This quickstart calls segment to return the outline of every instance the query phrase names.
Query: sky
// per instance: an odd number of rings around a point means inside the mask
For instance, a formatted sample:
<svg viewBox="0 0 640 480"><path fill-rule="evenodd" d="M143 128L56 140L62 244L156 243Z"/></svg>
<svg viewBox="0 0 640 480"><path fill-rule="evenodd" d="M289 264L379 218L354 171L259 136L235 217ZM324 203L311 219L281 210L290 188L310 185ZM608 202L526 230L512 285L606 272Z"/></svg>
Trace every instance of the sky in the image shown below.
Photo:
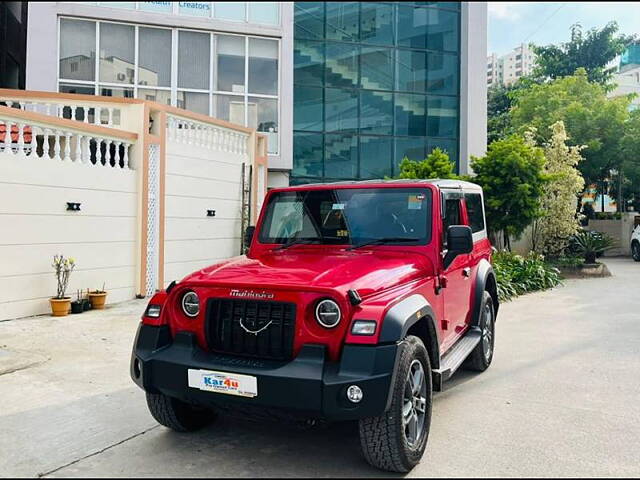
<svg viewBox="0 0 640 480"><path fill-rule="evenodd" d="M601 28L610 20L616 20L622 33L640 35L640 2L488 2L488 53L505 54L522 43L530 43L545 45L569 41L571 24L579 22L585 31L593 27Z"/></svg>

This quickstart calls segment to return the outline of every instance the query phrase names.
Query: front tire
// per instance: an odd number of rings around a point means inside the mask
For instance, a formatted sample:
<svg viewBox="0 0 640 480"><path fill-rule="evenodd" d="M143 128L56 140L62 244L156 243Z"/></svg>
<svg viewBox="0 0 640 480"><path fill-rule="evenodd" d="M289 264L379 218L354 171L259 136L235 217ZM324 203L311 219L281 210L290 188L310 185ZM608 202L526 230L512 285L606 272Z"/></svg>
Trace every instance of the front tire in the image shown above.
<svg viewBox="0 0 640 480"><path fill-rule="evenodd" d="M494 351L495 335L495 312L493 300L489 292L485 291L483 295L480 312L480 321L478 325L482 332L482 336L481 340L469 356L466 363L466 367L472 370L480 372L485 371L490 365L492 361Z"/></svg>
<svg viewBox="0 0 640 480"><path fill-rule="evenodd" d="M215 417L214 413L210 410L191 405L174 398L161 394L146 393L147 403L150 412L157 422L177 432L188 432L197 430L211 423Z"/></svg>
<svg viewBox="0 0 640 480"><path fill-rule="evenodd" d="M632 257L634 261L639 262L640 262L640 243L636 241L635 240L632 244L631 248L632 252Z"/></svg>
<svg viewBox="0 0 640 480"><path fill-rule="evenodd" d="M383 470L397 472L408 472L419 463L425 450L430 428L432 400L432 382L430 362L425 346L418 337L408 336L400 344L400 357L392 392L392 399L390 409L381 415L360 420L359 427L361 446L365 459L373 466Z"/></svg>

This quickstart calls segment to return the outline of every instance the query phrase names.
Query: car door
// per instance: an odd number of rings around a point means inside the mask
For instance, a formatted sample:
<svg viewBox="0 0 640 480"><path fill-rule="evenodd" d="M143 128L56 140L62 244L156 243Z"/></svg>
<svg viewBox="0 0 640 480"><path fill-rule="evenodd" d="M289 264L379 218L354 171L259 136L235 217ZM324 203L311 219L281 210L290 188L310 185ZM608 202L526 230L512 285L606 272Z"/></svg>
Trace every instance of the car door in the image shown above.
<svg viewBox="0 0 640 480"><path fill-rule="evenodd" d="M469 311L471 287L470 253L457 256L447 269L443 271L443 276L446 282L446 287L443 291L444 297L445 323L442 327L447 331L447 339L452 343L466 328L466 319ZM456 225L463 225L467 223L463 215L462 200L462 193L458 191L444 193L443 203L444 215L442 219L444 236L443 241L443 253L446 252L446 232L449 226Z"/></svg>

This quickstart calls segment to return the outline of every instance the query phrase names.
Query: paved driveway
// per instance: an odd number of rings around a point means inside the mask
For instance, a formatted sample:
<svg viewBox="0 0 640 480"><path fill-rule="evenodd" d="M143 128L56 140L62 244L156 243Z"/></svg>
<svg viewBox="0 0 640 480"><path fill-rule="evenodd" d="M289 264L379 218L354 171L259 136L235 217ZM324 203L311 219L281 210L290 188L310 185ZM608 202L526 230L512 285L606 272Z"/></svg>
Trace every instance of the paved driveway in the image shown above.
<svg viewBox="0 0 640 480"><path fill-rule="evenodd" d="M434 401L433 422L427 453L411 476L639 476L640 468L640 266L629 259L609 259L612 278L567 281L565 287L523 297L502 307L499 317L494 364L480 376L460 371ZM157 425L147 412L143 393L128 379L128 364L131 344L143 302L135 301L100 313L94 312L58 319L44 317L0 323L0 371L9 370L13 357L17 371L0 375L0 475L95 476L380 476L360 456L356 424L303 430L272 424L264 425L225 419L196 434L177 434Z"/></svg>

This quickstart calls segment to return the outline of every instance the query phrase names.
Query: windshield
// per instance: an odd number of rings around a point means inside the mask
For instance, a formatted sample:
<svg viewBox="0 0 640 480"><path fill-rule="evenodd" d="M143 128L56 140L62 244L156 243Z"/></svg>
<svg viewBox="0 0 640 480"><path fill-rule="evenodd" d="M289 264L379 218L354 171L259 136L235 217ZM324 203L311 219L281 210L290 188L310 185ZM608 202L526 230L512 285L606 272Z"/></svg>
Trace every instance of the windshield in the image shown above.
<svg viewBox="0 0 640 480"><path fill-rule="evenodd" d="M431 191L427 188L359 188L355 189L331 189L282 192L273 195L268 204L259 239L263 243L279 243L286 244L295 240L304 243L335 244L357 244L379 239L380 243L409 245L429 243L431 236Z"/></svg>

